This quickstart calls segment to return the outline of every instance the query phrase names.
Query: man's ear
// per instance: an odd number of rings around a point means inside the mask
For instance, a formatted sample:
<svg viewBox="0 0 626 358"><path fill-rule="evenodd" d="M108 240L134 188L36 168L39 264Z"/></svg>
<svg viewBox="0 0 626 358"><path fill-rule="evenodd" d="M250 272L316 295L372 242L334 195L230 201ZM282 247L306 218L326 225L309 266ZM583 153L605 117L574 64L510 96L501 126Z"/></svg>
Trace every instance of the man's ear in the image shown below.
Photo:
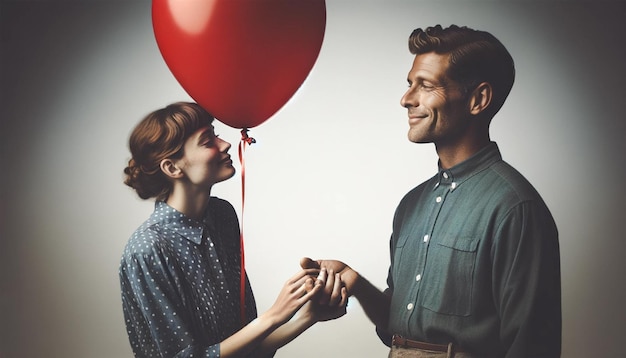
<svg viewBox="0 0 626 358"><path fill-rule="evenodd" d="M163 159L160 163L160 168L163 173L167 176L174 179L179 178L183 176L183 172L172 159L166 158L167 159Z"/></svg>
<svg viewBox="0 0 626 358"><path fill-rule="evenodd" d="M470 99L469 103L470 107L469 109L471 114L476 115L481 113L488 107L492 100L493 91L491 85L487 82L482 82L473 90Z"/></svg>

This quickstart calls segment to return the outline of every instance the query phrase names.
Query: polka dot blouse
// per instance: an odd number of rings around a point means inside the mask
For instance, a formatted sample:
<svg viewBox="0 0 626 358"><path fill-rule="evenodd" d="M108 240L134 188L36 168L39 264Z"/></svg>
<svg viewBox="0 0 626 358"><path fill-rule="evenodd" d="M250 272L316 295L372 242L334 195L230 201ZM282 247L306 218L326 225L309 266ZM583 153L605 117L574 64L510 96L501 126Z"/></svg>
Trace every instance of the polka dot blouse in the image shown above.
<svg viewBox="0 0 626 358"><path fill-rule="evenodd" d="M229 202L212 196L202 222L195 221L162 202L156 202L153 214L135 232L129 240L124 251L119 270L124 318L131 346L136 357L220 357L219 343L241 328L240 307L240 247L239 226L236 214ZM254 298L248 281L246 279L246 322L253 320L257 314Z"/></svg>

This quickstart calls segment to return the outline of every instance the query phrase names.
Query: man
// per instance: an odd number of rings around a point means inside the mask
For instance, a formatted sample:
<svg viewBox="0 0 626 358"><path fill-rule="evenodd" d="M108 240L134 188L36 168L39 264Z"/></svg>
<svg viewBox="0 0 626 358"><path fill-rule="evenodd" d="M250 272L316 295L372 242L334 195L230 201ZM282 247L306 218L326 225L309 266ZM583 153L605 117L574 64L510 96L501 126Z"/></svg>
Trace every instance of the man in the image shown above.
<svg viewBox="0 0 626 358"><path fill-rule="evenodd" d="M561 348L560 265L557 227L547 207L532 185L515 169L502 160L497 144L490 139L489 126L492 119L502 106L513 85L515 72L512 58L503 45L491 34L453 25L444 29L438 26L414 30L409 39L409 49L415 56L408 78L409 87L400 102L408 110L409 124L408 139L416 143L434 143L439 159L439 171L435 176L413 189L402 199L395 213L390 243L391 263L387 281L388 287L383 293L341 261L302 259L302 267L325 267L331 272L339 272L351 295L355 296L376 327L382 341L391 346L391 357L559 357Z"/></svg>

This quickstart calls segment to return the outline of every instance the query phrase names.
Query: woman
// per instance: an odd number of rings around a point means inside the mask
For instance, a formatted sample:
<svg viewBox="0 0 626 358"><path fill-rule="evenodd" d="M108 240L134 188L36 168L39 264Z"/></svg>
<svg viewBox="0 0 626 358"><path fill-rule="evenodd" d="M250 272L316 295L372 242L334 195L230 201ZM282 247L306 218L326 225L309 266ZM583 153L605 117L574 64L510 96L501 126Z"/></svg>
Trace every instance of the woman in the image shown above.
<svg viewBox="0 0 626 358"><path fill-rule="evenodd" d="M235 172L229 153L230 144L217 136L212 125L213 117L195 103L174 103L150 114L139 123L130 136L129 145L132 156L125 170L125 184L133 188L142 199L156 198L155 210L149 219L134 232L125 249L120 266L120 276L124 314L130 343L136 357L209 357L272 356L275 350L289 342L316 322L341 317L346 311L347 293L338 277L330 272L309 269L300 271L287 281L270 309L257 317L254 297L246 276L245 283L245 318L240 312L240 241L238 220L233 207L226 201L210 195L212 186L233 176ZM329 301L328 305L320 305L319 301Z"/></svg>

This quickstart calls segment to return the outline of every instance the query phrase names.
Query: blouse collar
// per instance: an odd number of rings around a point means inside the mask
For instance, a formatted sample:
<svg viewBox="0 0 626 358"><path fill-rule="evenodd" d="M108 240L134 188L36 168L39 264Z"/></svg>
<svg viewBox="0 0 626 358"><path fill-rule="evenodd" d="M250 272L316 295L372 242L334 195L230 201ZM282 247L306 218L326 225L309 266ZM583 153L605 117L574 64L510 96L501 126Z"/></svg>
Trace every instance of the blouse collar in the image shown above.
<svg viewBox="0 0 626 358"><path fill-rule="evenodd" d="M203 218L203 222L199 222L187 216L181 212L173 208L163 201L157 201L155 204L155 209L151 217L151 221L162 224L182 236L196 244L201 244L204 233L204 230L207 229L207 225L208 217Z"/></svg>

